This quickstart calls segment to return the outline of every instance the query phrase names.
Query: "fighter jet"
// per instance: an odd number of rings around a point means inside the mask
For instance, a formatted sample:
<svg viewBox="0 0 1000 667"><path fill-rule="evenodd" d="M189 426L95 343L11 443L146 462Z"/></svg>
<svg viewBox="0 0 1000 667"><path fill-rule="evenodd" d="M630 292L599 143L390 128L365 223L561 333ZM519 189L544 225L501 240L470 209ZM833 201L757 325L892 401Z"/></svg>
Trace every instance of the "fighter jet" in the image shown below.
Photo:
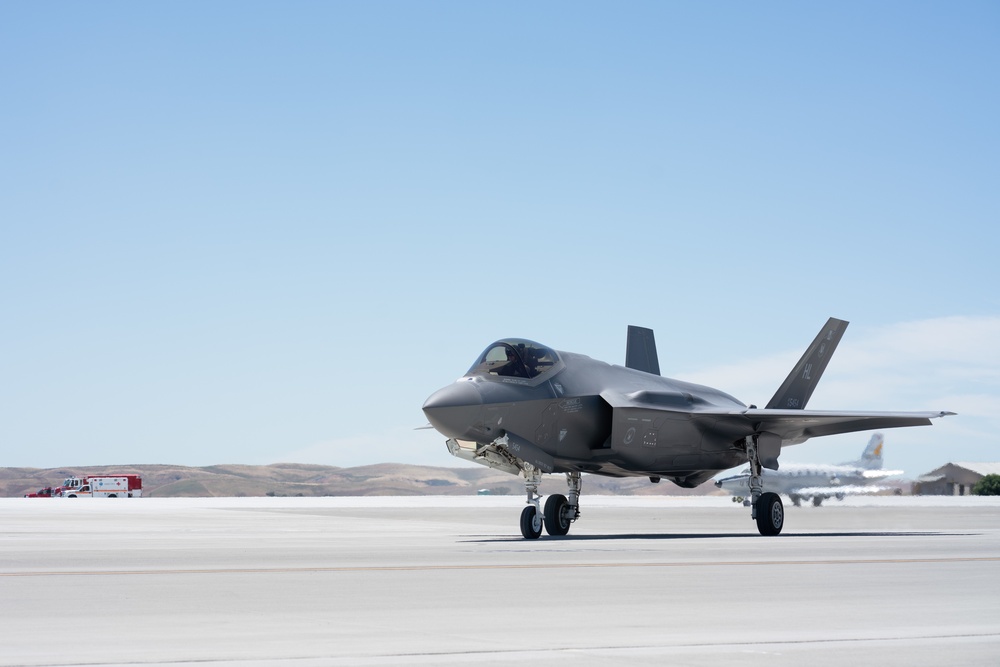
<svg viewBox="0 0 1000 667"><path fill-rule="evenodd" d="M831 317L763 410L713 388L661 377L652 329L629 326L624 368L574 353L558 351L527 339L509 338L491 343L461 378L430 395L422 408L432 427L445 436L448 449L455 456L524 477L527 501L520 518L520 531L527 540L540 537L543 525L550 536L563 536L580 516L581 472L610 476L647 476L654 484L664 478L684 488L693 488L725 470L748 462L752 517L762 535L778 535L783 528L784 514L780 495L763 489L762 468L777 470L782 448L814 437L868 430L923 425L952 412L870 412L805 410L808 401L849 323ZM568 495L552 494L542 507L538 488L544 473L566 474Z"/></svg>
<svg viewBox="0 0 1000 667"><path fill-rule="evenodd" d="M842 500L846 495L871 494L892 488L875 483L895 475L900 475L904 471L883 469L882 451L885 437L880 433L874 433L860 459L836 465L826 464L811 465L807 464L787 464L777 471L763 471L762 485L763 489L788 496L795 506L800 506L802 501L811 499L814 506L820 506L823 501L832 497ZM733 493L733 501L748 504L750 471L746 469L739 474L718 479L715 486Z"/></svg>

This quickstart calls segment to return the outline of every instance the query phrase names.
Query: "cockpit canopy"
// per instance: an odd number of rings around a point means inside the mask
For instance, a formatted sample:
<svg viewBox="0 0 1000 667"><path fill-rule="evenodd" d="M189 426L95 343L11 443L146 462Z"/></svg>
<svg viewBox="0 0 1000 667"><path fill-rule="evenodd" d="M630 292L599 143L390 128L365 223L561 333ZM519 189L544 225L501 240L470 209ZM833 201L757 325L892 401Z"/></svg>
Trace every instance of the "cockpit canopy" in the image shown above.
<svg viewBox="0 0 1000 667"><path fill-rule="evenodd" d="M559 358L555 351L530 340L520 339L505 339L491 344L465 375L488 375L525 378L530 379L538 376L553 368L558 363Z"/></svg>

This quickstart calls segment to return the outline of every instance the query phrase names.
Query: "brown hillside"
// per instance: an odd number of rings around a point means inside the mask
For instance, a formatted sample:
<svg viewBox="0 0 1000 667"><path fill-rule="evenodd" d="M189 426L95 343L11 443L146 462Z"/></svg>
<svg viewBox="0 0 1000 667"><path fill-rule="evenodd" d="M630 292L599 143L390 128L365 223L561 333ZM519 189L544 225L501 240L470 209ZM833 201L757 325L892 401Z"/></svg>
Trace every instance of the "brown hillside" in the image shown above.
<svg viewBox="0 0 1000 667"><path fill-rule="evenodd" d="M143 479L143 495L157 497L243 497L268 496L466 495L472 495L483 489L498 495L522 495L524 491L523 479L487 468L445 468L387 463L349 468L305 464L280 463L263 466L233 464L193 467L166 465L131 465L41 469L27 468L0 468L0 497L19 497L43 487L59 485L67 476L117 473L140 474ZM584 475L584 493L621 495L701 495L717 491L710 482L695 489L682 489L668 482L653 485L645 478L612 478ZM545 476L541 491L545 495L566 492L564 478L560 475Z"/></svg>

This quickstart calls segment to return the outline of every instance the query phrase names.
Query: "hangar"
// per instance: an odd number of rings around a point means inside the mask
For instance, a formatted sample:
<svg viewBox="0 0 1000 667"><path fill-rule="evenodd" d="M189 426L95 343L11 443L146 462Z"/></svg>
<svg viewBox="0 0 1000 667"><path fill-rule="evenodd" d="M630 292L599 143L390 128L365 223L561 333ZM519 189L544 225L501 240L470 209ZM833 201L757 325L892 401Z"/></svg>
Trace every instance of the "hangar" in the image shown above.
<svg viewBox="0 0 1000 667"><path fill-rule="evenodd" d="M1000 474L1000 463L994 462L953 462L940 467L917 478L914 490L914 495L971 495L972 487L985 476L991 474Z"/></svg>

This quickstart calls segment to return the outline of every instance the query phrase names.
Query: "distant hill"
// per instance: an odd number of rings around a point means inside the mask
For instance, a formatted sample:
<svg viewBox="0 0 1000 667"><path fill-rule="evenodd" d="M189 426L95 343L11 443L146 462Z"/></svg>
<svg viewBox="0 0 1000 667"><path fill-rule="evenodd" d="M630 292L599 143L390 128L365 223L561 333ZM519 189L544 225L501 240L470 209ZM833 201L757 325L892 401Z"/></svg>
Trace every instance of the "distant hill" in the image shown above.
<svg viewBox="0 0 1000 667"><path fill-rule="evenodd" d="M472 495L483 489L497 495L523 495L524 489L523 478L485 468L445 468L388 463L348 468L307 464L280 463L262 466L232 464L201 467L166 465L123 465L41 469L29 468L0 468L0 497L19 497L47 486L57 486L66 478L72 476L118 473L139 474L143 477L143 495L157 497L343 496L420 495ZM584 475L583 494L626 495L701 495L719 492L710 481L695 489L684 489L666 481L654 485L646 478L613 478ZM565 493L565 478L561 475L546 475L542 485L541 494Z"/></svg>

